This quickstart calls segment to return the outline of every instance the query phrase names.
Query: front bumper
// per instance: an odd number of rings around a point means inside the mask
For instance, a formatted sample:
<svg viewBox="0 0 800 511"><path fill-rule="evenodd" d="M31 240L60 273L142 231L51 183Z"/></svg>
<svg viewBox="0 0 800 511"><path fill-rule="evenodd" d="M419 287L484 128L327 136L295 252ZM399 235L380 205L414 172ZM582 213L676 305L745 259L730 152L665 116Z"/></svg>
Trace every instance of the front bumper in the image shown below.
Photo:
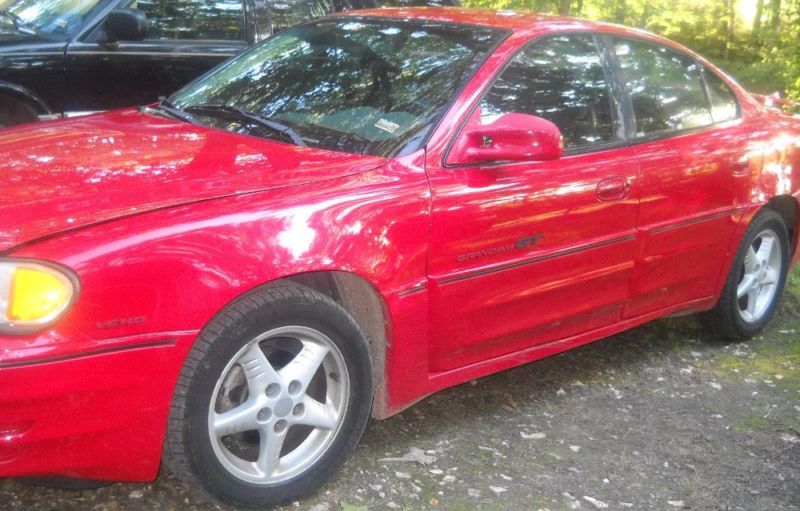
<svg viewBox="0 0 800 511"><path fill-rule="evenodd" d="M101 349L60 357L18 361L7 350L0 360L0 477L57 477L112 481L150 481L157 477L170 403L181 366L197 332L179 332L126 340L122 344L110 342Z"/></svg>

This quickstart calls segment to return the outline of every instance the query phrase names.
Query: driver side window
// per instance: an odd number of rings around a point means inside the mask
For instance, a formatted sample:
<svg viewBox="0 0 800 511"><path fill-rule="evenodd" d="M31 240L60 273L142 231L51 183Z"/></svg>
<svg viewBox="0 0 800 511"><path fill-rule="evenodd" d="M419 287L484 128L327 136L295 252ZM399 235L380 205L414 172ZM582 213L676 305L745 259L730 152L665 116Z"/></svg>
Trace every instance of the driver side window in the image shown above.
<svg viewBox="0 0 800 511"><path fill-rule="evenodd" d="M244 39L244 13L242 0L134 0L128 7L140 10L147 16L148 24L147 39L168 40L231 40L238 41Z"/></svg>
<svg viewBox="0 0 800 511"><path fill-rule="evenodd" d="M516 56L496 80L481 102L481 123L486 124L506 113L522 113L537 116L553 122L560 130L563 136L565 149L577 149L608 143L614 141L614 125L611 104L611 93L593 37L585 34L574 34L553 37L532 43Z"/></svg>

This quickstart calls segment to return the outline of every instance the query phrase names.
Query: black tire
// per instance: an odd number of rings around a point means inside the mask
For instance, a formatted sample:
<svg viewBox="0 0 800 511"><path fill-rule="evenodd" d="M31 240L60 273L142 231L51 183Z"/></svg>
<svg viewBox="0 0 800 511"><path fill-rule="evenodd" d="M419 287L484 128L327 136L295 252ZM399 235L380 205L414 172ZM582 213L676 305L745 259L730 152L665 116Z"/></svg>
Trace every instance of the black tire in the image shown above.
<svg viewBox="0 0 800 511"><path fill-rule="evenodd" d="M763 331L778 307L785 284L790 259L789 238L787 228L781 216L771 209L764 209L757 214L746 230L717 304L712 310L700 315L701 321L708 330L730 341L739 341L748 339ZM737 296L737 290L744 274L745 258L748 250L759 236L769 232L774 233L779 241L780 267L776 289L771 301L757 318L751 321L746 320L740 312L741 300Z"/></svg>
<svg viewBox="0 0 800 511"><path fill-rule="evenodd" d="M38 120L38 116L35 108L24 102L6 95L0 95L0 128L4 127L8 127L20 124L34 122Z"/></svg>
<svg viewBox="0 0 800 511"><path fill-rule="evenodd" d="M203 330L187 358L177 384L170 413L165 444L165 461L168 468L181 479L193 487L227 502L248 507L276 505L294 500L317 489L344 463L357 445L370 415L373 394L372 367L366 337L346 310L326 296L307 287L289 284L278 286L265 286L245 295L218 314ZM324 333L336 346L346 366L349 379L349 403L341 416L338 429L324 453L307 469L288 480L270 484L256 484L242 479L226 468L215 453L209 423L209 409L226 367L251 341L264 333L287 325L300 325Z"/></svg>

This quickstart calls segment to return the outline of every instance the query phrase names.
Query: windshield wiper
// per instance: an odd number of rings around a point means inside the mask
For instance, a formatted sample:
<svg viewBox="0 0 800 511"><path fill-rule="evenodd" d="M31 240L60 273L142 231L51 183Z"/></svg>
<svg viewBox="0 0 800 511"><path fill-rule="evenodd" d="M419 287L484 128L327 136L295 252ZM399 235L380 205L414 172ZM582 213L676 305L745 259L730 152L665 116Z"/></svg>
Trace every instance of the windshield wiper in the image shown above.
<svg viewBox="0 0 800 511"><path fill-rule="evenodd" d="M262 115L255 113L246 111L238 107L232 106L213 104L201 104L184 107L186 111L212 115L219 114L229 117L233 117L242 119L246 119L287 137L296 145L307 148L307 144L295 129L289 126Z"/></svg>
<svg viewBox="0 0 800 511"><path fill-rule="evenodd" d="M198 125L204 125L201 121L194 116L172 104L169 100L162 96L154 109L166 113L170 116L188 123ZM143 108L149 108L148 106Z"/></svg>
<svg viewBox="0 0 800 511"><path fill-rule="evenodd" d="M0 14L8 18L12 21L14 26L18 31L28 35L37 36L36 31L29 27L25 26L25 22L17 15L13 13L6 9L7 10L0 10Z"/></svg>

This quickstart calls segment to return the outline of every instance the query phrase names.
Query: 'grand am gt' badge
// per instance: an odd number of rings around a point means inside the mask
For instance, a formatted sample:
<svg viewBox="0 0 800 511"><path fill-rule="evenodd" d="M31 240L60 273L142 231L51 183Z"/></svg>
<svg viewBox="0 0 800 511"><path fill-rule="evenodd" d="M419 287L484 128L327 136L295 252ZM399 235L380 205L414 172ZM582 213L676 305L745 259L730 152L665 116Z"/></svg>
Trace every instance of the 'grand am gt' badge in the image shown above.
<svg viewBox="0 0 800 511"><path fill-rule="evenodd" d="M518 239L515 243L494 247L492 247L459 255L455 258L458 262L462 262L488 256L495 255L515 250L521 250L533 247L543 236L541 233L536 235L530 236Z"/></svg>

